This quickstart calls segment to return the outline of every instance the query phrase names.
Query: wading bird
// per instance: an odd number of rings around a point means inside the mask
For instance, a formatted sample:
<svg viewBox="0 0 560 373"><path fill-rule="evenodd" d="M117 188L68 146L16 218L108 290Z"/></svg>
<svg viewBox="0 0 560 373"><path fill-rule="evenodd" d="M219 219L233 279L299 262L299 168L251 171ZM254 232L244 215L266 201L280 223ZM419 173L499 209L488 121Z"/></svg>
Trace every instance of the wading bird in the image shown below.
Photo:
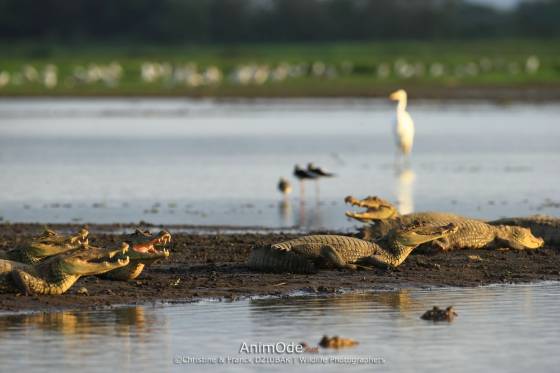
<svg viewBox="0 0 560 373"><path fill-rule="evenodd" d="M336 176L335 174L330 172L326 170L321 167L314 165L314 163L308 163L307 167L307 171L316 175L317 175L316 182L316 190L317 198L319 198L319 179L325 177L332 177Z"/></svg>
<svg viewBox="0 0 560 373"><path fill-rule="evenodd" d="M414 123L410 115L406 110L407 102L407 92L401 89L392 93L389 97L391 100L398 101L394 132L397 146L398 148L398 160L402 156L406 157L407 161L409 155L412 150L414 137Z"/></svg>
<svg viewBox="0 0 560 373"><path fill-rule="evenodd" d="M300 182L300 191L302 200L303 200L304 190L304 183L303 185L304 180L313 180L318 178L319 176L316 174L310 171L306 170L302 168L298 165L295 165L293 174Z"/></svg>
<svg viewBox="0 0 560 373"><path fill-rule="evenodd" d="M285 196L286 196L292 192L292 187L289 181L286 179L282 177L279 181L277 186L279 191Z"/></svg>
<svg viewBox="0 0 560 373"><path fill-rule="evenodd" d="M314 163L308 163L307 167L307 171L319 176L320 177L331 177L335 176L335 174L330 172L329 172L321 167L314 165Z"/></svg>

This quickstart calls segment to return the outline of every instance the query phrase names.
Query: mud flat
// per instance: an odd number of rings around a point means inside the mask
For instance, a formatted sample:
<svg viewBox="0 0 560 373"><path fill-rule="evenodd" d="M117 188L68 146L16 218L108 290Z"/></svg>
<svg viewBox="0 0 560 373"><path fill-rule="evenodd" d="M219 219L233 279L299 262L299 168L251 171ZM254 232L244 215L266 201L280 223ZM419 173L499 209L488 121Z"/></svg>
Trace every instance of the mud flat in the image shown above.
<svg viewBox="0 0 560 373"><path fill-rule="evenodd" d="M333 270L310 275L256 273L250 270L244 264L254 243L270 244L297 237L295 233L281 233L273 231L233 230L227 227L206 227L198 232L193 227L169 226L173 236L170 258L145 270L137 280L126 282L113 281L92 277L83 277L63 296L28 296L13 294L0 294L0 312L37 311L115 307L120 305L168 302L189 302L204 298L218 298L226 300L233 300L249 296L264 295L284 296L299 291L314 293L332 293L340 290L393 289L408 287L456 286L468 287L499 283L522 283L549 280L560 280L560 249L552 246L533 251L497 250L466 250L433 254L417 252L412 255L396 270L381 270L348 272ZM0 250L10 249L42 229L42 224L0 224ZM132 229L132 225L90 225L90 243L97 245L118 245L122 238L120 232ZM50 225L55 229L62 231L76 230L77 225ZM88 295L81 295L77 292L82 286L88 290ZM157 232L159 227L149 226L150 230ZM189 233L179 233L187 228Z"/></svg>

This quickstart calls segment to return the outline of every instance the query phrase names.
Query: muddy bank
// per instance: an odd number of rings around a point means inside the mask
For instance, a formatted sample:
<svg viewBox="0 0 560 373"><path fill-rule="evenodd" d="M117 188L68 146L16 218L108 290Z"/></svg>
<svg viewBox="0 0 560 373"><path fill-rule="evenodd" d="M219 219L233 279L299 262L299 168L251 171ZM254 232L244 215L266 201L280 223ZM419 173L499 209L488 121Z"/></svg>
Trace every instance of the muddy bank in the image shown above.
<svg viewBox="0 0 560 373"><path fill-rule="evenodd" d="M316 275L268 274L252 272L244 264L252 246L256 243L269 244L297 237L295 233L281 233L264 230L257 233L239 231L228 234L221 234L229 227L215 227L215 233L202 230L200 234L174 233L170 259L147 268L137 280L126 282L111 281L94 277L84 277L67 293L61 296L27 296L11 294L0 294L0 311L10 311L98 308L126 304L139 304L153 302L186 302L207 297L216 297L231 299L253 295L284 295L298 290L326 293L334 292L338 289L391 288L418 286L475 286L496 283L516 283L547 280L560 280L560 250L548 247L534 251L502 251L472 250L433 254L415 253L396 270L382 270L349 272L345 271L323 271ZM2 224L0 228L0 250L9 249L41 230L43 226L35 224ZM128 225L89 225L91 244L117 246L121 239L121 235L107 232L112 230L120 232L133 227ZM63 231L74 230L79 226L53 224L52 228ZM81 287L87 288L89 296L76 294ZM153 231L157 231L159 227L149 227Z"/></svg>

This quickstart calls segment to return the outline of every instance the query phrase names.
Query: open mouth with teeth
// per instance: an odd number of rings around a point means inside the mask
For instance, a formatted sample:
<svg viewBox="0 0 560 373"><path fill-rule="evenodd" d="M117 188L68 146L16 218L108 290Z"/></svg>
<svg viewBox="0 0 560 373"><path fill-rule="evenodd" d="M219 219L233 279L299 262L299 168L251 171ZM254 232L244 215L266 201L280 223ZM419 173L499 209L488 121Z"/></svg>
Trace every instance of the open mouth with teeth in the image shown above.
<svg viewBox="0 0 560 373"><path fill-rule="evenodd" d="M366 210L361 212L351 211L347 211L344 215L363 222L367 222L375 220L381 220L393 218L398 216L397 208L389 202L376 196L369 196L361 200L357 199L352 196L347 196L344 202L353 206L365 208Z"/></svg>
<svg viewBox="0 0 560 373"><path fill-rule="evenodd" d="M93 275L102 273L126 266L130 261L128 254L128 247L124 247L114 250L109 250L97 247L90 246L66 255L61 258L61 265L66 273L76 275Z"/></svg>
<svg viewBox="0 0 560 373"><path fill-rule="evenodd" d="M130 247L129 255L131 256L131 259L152 258L163 258L169 256L169 252L166 246L171 243L171 234L166 231L162 231L155 236L146 231L136 230L129 238L126 242Z"/></svg>

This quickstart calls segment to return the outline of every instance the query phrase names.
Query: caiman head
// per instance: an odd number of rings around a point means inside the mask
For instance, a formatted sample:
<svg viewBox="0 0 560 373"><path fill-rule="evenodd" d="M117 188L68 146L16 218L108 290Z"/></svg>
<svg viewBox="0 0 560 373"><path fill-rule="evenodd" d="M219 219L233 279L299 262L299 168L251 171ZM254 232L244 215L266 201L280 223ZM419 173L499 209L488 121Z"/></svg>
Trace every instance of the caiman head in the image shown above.
<svg viewBox="0 0 560 373"><path fill-rule="evenodd" d="M536 249L541 247L544 245L544 241L542 238L534 236L529 228L527 228L516 226L508 226L502 225L496 227L496 236L498 243L502 242L511 248L520 250L527 249Z"/></svg>
<svg viewBox="0 0 560 373"><path fill-rule="evenodd" d="M366 208L366 211L362 212L347 211L345 214L347 216L363 222L368 222L378 220L394 219L400 216L399 215L397 208L389 202L376 196L369 196L363 199L359 200L350 195L345 198L345 203L359 207Z"/></svg>
<svg viewBox="0 0 560 373"><path fill-rule="evenodd" d="M118 249L107 249L88 245L78 250L55 257L50 260L58 261L58 267L60 271L67 275L78 276L84 276L100 274L123 267L129 264L129 257L126 255L128 251L128 247L122 247Z"/></svg>
<svg viewBox="0 0 560 373"><path fill-rule="evenodd" d="M412 247L440 238L444 237L450 234L457 232L458 228L456 224L451 223L443 226L435 226L424 224L416 224L394 229L390 234L398 242L403 246Z"/></svg>
<svg viewBox="0 0 560 373"><path fill-rule="evenodd" d="M95 275L100 274L127 266L129 262L129 257L121 257L126 251L126 249L111 250L87 245L85 245L79 249L52 257L32 267L32 272L25 269L14 269L11 273L11 278L16 288L23 293L28 294L60 295L67 291L81 276Z"/></svg>
<svg viewBox="0 0 560 373"><path fill-rule="evenodd" d="M15 249L8 252L8 257L14 260L30 264L34 264L48 257L74 250L88 244L88 239L89 231L83 226L77 233L67 236L61 235L52 230L46 228L41 235L32 239L26 246Z"/></svg>
<svg viewBox="0 0 560 373"><path fill-rule="evenodd" d="M102 276L114 280L126 281L135 279L141 274L145 266L152 264L157 260L169 257L169 252L164 246L171 242L171 234L166 231L162 231L154 237L150 232L137 229L134 233L127 236L126 240L122 243L122 247L128 249L127 255L130 259L130 264L124 268L112 271Z"/></svg>
<svg viewBox="0 0 560 373"><path fill-rule="evenodd" d="M165 246L171 243L171 234L167 231L163 230L156 235L152 235L149 231L143 231L137 228L134 233L128 235L124 241L129 247L128 255L132 261L140 261L146 264L150 264L157 260L169 257L169 252Z"/></svg>

